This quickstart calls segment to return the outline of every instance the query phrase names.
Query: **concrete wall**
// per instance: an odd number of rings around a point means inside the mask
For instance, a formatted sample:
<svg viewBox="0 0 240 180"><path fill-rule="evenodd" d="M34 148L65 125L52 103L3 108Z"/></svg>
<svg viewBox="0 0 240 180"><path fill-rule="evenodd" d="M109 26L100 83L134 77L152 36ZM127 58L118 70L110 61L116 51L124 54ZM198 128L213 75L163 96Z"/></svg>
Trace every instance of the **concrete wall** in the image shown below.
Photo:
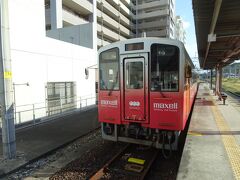
<svg viewBox="0 0 240 180"><path fill-rule="evenodd" d="M49 37L67 42L82 46L90 48L93 48L92 23L88 23L86 24L78 25L62 28L50 30L47 31L46 34Z"/></svg>
<svg viewBox="0 0 240 180"><path fill-rule="evenodd" d="M18 106L26 104L45 103L45 86L47 82L72 81L76 82L77 87L76 90L77 96L85 96L91 94L95 94L95 74L90 72L89 80L85 79L84 69L91 65L96 64L96 52L89 48L83 47L69 43L46 37L45 24L45 15L44 0L33 1L31 0L9 0L10 41L12 65L13 83L19 84L28 82L31 86L18 85L15 86L16 104ZM31 115L26 115L25 117L31 118ZM17 108L18 111L23 109Z"/></svg>

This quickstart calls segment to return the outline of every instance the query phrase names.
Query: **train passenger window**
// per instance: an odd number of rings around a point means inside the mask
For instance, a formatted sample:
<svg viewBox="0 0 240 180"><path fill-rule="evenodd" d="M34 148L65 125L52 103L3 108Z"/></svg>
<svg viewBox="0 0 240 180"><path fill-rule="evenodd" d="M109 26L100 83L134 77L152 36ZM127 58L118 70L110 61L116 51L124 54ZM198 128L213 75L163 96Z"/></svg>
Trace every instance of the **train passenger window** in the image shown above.
<svg viewBox="0 0 240 180"><path fill-rule="evenodd" d="M185 65L185 77L187 78L191 78L192 76L192 69L190 65Z"/></svg>
<svg viewBox="0 0 240 180"><path fill-rule="evenodd" d="M118 48L114 48L107 51L102 52L99 57L99 82L100 90L119 90L119 52Z"/></svg>
<svg viewBox="0 0 240 180"><path fill-rule="evenodd" d="M126 88L129 89L142 89L143 87L143 62L128 62L126 63L125 74L125 80Z"/></svg>
<svg viewBox="0 0 240 180"><path fill-rule="evenodd" d="M151 75L150 73L151 79L151 91L170 91L175 92L179 90L179 48L175 46L171 45L159 44L153 44L151 47Z"/></svg>

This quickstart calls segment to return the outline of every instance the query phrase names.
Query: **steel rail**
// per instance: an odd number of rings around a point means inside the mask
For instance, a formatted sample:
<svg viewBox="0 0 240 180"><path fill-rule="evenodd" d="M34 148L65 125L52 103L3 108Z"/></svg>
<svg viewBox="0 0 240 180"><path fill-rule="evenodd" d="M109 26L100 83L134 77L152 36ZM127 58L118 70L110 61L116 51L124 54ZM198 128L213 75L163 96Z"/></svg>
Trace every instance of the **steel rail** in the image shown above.
<svg viewBox="0 0 240 180"><path fill-rule="evenodd" d="M106 170L111 164L112 163L130 146L130 144L128 144L122 149L114 156L99 170L93 175L91 176L90 180L95 180L99 179L104 175Z"/></svg>
<svg viewBox="0 0 240 180"><path fill-rule="evenodd" d="M122 154L123 155L126 150L131 147L131 144L128 144L122 149L114 156L99 170L93 175L88 179L93 180L98 180L104 177L105 173L109 171L107 170L111 170L111 166L119 157L120 159ZM144 170L141 172L137 172L139 173L133 174L129 173L129 171L125 169L117 169L120 173L126 172L127 175L128 173L131 177L136 175L137 179L143 180L145 178L151 167L158 154L159 150L157 148L152 155L149 161L145 167L143 165ZM113 169L113 170L117 171L114 169ZM148 150L147 148L146 150Z"/></svg>

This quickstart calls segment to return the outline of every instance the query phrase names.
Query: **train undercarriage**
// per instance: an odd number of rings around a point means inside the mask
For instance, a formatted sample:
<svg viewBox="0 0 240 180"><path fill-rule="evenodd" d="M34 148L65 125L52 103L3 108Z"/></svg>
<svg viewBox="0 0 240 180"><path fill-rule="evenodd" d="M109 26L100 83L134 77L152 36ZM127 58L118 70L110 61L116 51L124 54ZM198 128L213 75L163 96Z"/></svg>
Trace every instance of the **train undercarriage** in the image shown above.
<svg viewBox="0 0 240 180"><path fill-rule="evenodd" d="M158 149L162 149L163 154L166 158L167 157L171 154L173 150L177 150L178 148L178 141L180 133L180 131L172 131L168 130L154 129L143 127L138 123L122 124L122 125L106 123L101 123L101 127L102 135L103 139L114 141L118 141L136 144L139 144L147 146L154 147Z"/></svg>

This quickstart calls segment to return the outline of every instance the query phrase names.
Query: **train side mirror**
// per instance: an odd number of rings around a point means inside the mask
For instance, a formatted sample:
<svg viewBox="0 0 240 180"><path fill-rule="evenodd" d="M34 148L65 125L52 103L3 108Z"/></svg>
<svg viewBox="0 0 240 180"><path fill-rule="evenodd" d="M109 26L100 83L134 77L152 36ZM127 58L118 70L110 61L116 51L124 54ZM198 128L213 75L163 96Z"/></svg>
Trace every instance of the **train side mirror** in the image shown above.
<svg viewBox="0 0 240 180"><path fill-rule="evenodd" d="M89 75L89 71L88 68L85 68L85 79L88 79Z"/></svg>
<svg viewBox="0 0 240 180"><path fill-rule="evenodd" d="M191 66L187 65L185 68L185 78L191 78L192 77L192 73Z"/></svg>

